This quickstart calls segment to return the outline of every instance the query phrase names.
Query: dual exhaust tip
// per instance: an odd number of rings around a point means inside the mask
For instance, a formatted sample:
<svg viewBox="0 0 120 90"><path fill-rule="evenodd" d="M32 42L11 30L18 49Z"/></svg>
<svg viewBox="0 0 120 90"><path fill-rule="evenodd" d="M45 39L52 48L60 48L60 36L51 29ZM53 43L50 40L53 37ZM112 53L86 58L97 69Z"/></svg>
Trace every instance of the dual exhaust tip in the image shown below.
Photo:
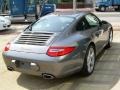
<svg viewBox="0 0 120 90"><path fill-rule="evenodd" d="M14 68L13 67L9 67L8 65L7 69L10 71L14 71Z"/></svg>
<svg viewBox="0 0 120 90"><path fill-rule="evenodd" d="M54 76L50 74L45 73L43 74L42 75L43 79L52 80L50 79L55 79L55 76Z"/></svg>
<svg viewBox="0 0 120 90"><path fill-rule="evenodd" d="M55 79L55 76L54 76L50 74L44 73L43 75L42 73L42 78L45 79L49 80L54 79ZM13 67L9 67L8 65L7 69L10 71L14 71L14 68Z"/></svg>

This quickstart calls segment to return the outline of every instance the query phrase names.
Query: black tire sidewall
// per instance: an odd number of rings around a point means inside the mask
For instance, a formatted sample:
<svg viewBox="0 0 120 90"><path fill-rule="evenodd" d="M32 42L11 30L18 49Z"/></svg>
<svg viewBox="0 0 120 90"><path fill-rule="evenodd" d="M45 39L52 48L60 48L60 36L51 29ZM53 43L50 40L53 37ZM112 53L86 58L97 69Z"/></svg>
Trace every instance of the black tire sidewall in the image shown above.
<svg viewBox="0 0 120 90"><path fill-rule="evenodd" d="M113 42L110 42L110 38L111 38L110 36L112 32L112 39L113 41L113 30L110 30L109 33L109 38L108 43L111 48L111 43Z"/></svg>
<svg viewBox="0 0 120 90"><path fill-rule="evenodd" d="M93 48L95 56L93 57L95 57L95 61L93 61L96 62L96 58L95 47L93 45L89 45L88 49L87 50L85 55L84 62L82 70L82 73L86 76L88 76L92 74L94 70L95 67L95 62L94 64L94 66L92 72L90 72L88 71L87 60L88 54L90 49Z"/></svg>
<svg viewBox="0 0 120 90"><path fill-rule="evenodd" d="M99 8L101 12L105 12L106 11L106 7L104 6L100 6ZM104 8L104 10L101 9Z"/></svg>

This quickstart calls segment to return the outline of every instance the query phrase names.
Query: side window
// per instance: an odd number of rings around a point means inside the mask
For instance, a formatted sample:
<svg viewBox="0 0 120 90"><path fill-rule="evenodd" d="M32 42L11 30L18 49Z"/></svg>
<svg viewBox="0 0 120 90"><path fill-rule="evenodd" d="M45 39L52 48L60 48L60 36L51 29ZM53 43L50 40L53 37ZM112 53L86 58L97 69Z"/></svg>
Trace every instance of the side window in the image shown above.
<svg viewBox="0 0 120 90"><path fill-rule="evenodd" d="M82 31L88 29L89 27L89 25L85 19L84 17L83 19L78 22L76 26L76 30L78 31Z"/></svg>
<svg viewBox="0 0 120 90"><path fill-rule="evenodd" d="M100 23L98 19L93 15L89 14L90 15L86 15L85 17L90 26L91 27L95 27L99 26Z"/></svg>

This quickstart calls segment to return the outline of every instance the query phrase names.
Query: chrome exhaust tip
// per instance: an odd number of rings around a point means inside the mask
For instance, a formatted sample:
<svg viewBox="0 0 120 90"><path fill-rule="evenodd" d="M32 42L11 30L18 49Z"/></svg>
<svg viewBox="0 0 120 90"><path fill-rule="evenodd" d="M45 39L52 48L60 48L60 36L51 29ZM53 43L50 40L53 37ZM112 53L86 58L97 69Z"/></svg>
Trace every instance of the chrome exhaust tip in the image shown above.
<svg viewBox="0 0 120 90"><path fill-rule="evenodd" d="M14 68L13 67L9 67L8 65L7 69L10 71L14 71Z"/></svg>
<svg viewBox="0 0 120 90"><path fill-rule="evenodd" d="M48 80L52 79L56 79L54 78L56 77L50 74L42 74L42 76L44 79L48 79Z"/></svg>

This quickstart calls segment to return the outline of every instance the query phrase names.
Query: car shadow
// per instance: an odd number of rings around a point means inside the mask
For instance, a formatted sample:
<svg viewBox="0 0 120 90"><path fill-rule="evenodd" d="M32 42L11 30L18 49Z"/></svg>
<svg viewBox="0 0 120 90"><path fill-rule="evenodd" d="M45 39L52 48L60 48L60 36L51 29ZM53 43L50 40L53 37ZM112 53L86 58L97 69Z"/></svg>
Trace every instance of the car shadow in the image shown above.
<svg viewBox="0 0 120 90"><path fill-rule="evenodd" d="M111 48L106 50L103 50L100 54L97 59L95 70L93 74L88 77L84 77L80 74L82 73L77 73L71 76L66 77L61 79L47 80L45 80L39 77L33 76L22 74L18 77L17 81L18 85L19 85L29 90L61 90L109 90L116 85L119 80L120 76L120 69L119 71L120 65L120 43L113 43Z"/></svg>

